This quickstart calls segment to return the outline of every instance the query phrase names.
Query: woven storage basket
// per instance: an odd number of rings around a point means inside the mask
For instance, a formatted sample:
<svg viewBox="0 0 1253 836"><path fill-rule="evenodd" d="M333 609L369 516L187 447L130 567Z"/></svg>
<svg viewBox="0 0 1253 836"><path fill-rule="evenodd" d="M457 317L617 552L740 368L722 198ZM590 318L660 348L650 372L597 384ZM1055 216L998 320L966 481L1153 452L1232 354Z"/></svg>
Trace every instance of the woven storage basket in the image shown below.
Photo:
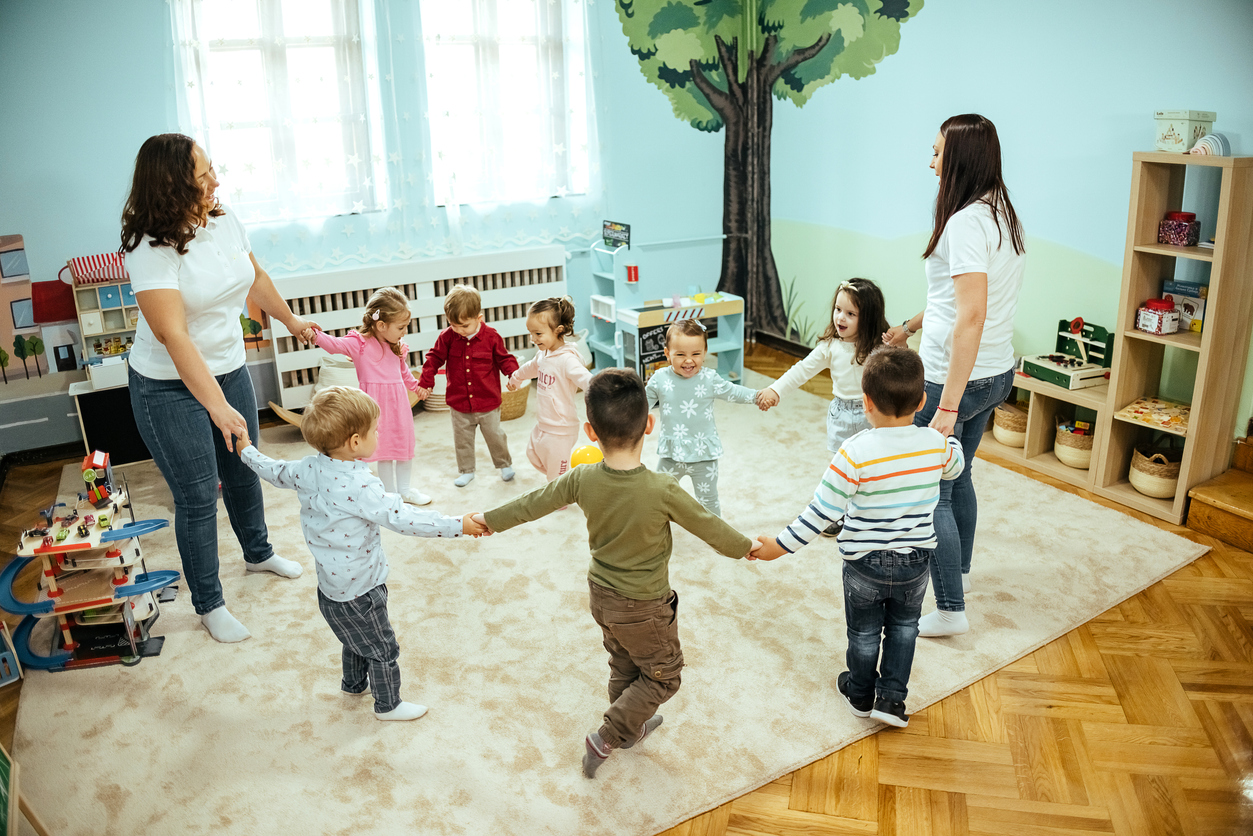
<svg viewBox="0 0 1253 836"><path fill-rule="evenodd" d="M1025 447L1027 416L1025 411L1021 412L1012 411L999 405L994 412L993 425L993 436L999 443L1012 447Z"/></svg>
<svg viewBox="0 0 1253 836"><path fill-rule="evenodd" d="M520 417L525 414L530 387L529 380L522 382L517 390L513 391L503 390L502 395L501 413L500 417L502 421L512 420Z"/></svg>
<svg viewBox="0 0 1253 836"><path fill-rule="evenodd" d="M1174 497L1176 492L1181 462L1171 462L1162 452L1150 451L1151 455L1145 456L1138 446L1133 452L1129 475L1130 484L1139 492L1152 497L1165 499Z"/></svg>
<svg viewBox="0 0 1253 836"><path fill-rule="evenodd" d="M1059 461L1071 467L1081 469L1089 469L1091 461L1093 445L1093 438L1092 434L1077 435L1063 424L1058 424L1056 431L1054 452Z"/></svg>

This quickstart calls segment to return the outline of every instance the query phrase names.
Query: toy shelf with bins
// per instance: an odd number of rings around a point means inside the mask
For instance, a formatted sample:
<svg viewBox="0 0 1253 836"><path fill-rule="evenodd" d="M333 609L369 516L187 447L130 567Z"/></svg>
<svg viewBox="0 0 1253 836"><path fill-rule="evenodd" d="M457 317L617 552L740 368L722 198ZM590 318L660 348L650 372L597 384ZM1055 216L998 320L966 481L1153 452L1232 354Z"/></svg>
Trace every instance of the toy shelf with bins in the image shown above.
<svg viewBox="0 0 1253 836"><path fill-rule="evenodd" d="M75 303L87 360L124 354L127 337L133 337L136 330L140 312L129 280L114 281L82 285L76 285L74 293ZM97 342L102 346L96 350Z"/></svg>
<svg viewBox="0 0 1253 836"><path fill-rule="evenodd" d="M624 352L623 339L618 326L618 311L643 302L637 286L626 281L625 266L619 262L629 250L625 245L610 249L600 244L593 244L590 255L593 283L593 292L590 300L591 316L588 344L593 354L595 369L624 366Z"/></svg>
<svg viewBox="0 0 1253 836"><path fill-rule="evenodd" d="M1083 407L1097 412L1099 416L1106 408L1108 384L1073 390L1066 389L1051 383L1028 376L1020 372L1015 375L1014 387L1029 393L1028 412L1024 448L1012 447L1000 443L989 429L980 442L979 451L996 456L1010 462L1024 465L1077 487L1089 489L1094 488L1094 473L1092 469L1082 469L1069 466L1060 461L1054 452L1057 421L1059 417L1073 418L1074 407ZM1099 432L1093 440L1093 462L1095 463L1102 440Z"/></svg>
<svg viewBox="0 0 1253 836"><path fill-rule="evenodd" d="M1176 523L1184 522L1188 489L1227 470L1230 465L1241 379L1247 358L1253 312L1253 157L1228 157L1146 152L1133 154L1128 227L1117 323L1113 331L1113 358L1106 402L1099 414L1092 470L1096 492L1137 510ZM1196 369L1192 384L1190 419L1186 431L1173 433L1185 439L1175 496L1161 499L1141 494L1130 485L1128 475L1134 448L1158 428L1116 417L1116 412L1142 397L1158 395L1164 368L1190 367L1195 361ZM1209 288L1202 331L1157 336L1134 329L1137 310L1144 300L1162 295L1162 282L1173 278L1179 258L1209 264ZM1214 249L1157 244L1157 226L1167 211L1182 209L1185 178L1203 168L1220 169Z"/></svg>

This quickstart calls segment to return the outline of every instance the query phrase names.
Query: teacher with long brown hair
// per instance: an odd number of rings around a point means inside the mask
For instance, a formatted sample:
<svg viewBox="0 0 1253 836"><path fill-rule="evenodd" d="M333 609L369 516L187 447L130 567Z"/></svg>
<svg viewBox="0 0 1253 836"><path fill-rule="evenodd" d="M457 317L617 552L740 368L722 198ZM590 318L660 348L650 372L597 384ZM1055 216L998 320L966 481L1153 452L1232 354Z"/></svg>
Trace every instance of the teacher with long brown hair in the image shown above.
<svg viewBox="0 0 1253 836"><path fill-rule="evenodd" d="M931 166L939 179L932 234L923 255L928 288L926 309L883 335L888 344L902 345L912 332L922 329L920 354L925 368L927 402L914 421L958 438L963 447L967 467L957 480L940 482L940 496L933 518L939 544L930 570L938 609L919 619L919 636L938 637L962 634L969 630L964 597L968 589L977 517L977 501L971 475L975 454L994 409L1009 396L1014 378L1013 325L1026 257L1022 229L1003 180L999 139L993 122L977 114L962 114L945 120L934 142Z"/></svg>
<svg viewBox="0 0 1253 836"><path fill-rule="evenodd" d="M246 570L296 578L303 572L299 563L275 555L268 538L259 478L232 453L235 441L258 438L257 404L245 357L240 315L248 298L297 336L314 324L295 316L252 254L245 228L234 214L216 201L217 176L204 151L189 136L167 133L146 139L137 155L131 190L122 215L121 250L141 314L129 360L129 393L137 427L174 496L175 535L192 604L212 638L225 643L246 640L252 634L227 610L218 573L217 502L219 486L227 514L243 553Z"/></svg>

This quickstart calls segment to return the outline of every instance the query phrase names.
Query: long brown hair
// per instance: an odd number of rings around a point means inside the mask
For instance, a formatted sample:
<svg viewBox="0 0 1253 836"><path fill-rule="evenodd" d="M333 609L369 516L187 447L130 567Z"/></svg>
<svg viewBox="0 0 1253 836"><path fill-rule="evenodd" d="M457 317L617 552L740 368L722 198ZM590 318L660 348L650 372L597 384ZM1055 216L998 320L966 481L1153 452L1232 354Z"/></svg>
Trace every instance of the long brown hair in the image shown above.
<svg viewBox="0 0 1253 836"><path fill-rule="evenodd" d="M834 323L834 314L839 294L843 292L847 293L858 306L858 324L855 342L855 364L862 365L872 351L882 343L882 336L889 328L885 314L885 301L881 290L872 280L856 277L840 284L837 288L832 300L831 311L826 328L819 341L827 341L840 338Z"/></svg>
<svg viewBox="0 0 1253 836"><path fill-rule="evenodd" d="M923 256L927 258L934 252L947 223L955 213L981 200L989 205L998 231L998 248L1004 239L1005 231L1001 226L1002 219L1008 228L1013 248L1018 255L1025 252L1021 225L1010 201L1002 176L1001 150L996 129L992 122L979 114L963 114L948 118L939 129L944 140L939 177L940 182L935 204L933 232Z"/></svg>
<svg viewBox="0 0 1253 836"><path fill-rule="evenodd" d="M137 154L131 190L123 210L120 253L134 252L146 234L152 238L151 246L173 246L178 254L183 256L203 217L204 209L204 189L196 179L193 152L194 140L182 134L172 133L153 136L144 142ZM225 213L216 201L207 214L217 217Z"/></svg>

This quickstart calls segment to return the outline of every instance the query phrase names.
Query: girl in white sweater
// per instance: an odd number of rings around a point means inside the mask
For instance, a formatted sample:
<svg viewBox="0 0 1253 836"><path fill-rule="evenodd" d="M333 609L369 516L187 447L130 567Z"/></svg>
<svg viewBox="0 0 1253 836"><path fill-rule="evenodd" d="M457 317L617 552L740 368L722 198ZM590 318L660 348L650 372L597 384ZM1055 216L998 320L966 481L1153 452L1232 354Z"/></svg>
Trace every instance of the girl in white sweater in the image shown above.
<svg viewBox="0 0 1253 836"><path fill-rule="evenodd" d="M840 284L833 297L831 321L813 350L759 396L757 405L764 410L776 406L782 396L796 389L824 369L829 370L833 386L833 399L827 415L828 448L833 455L848 438L871 427L864 413L861 383L863 365L870 352L881 343L883 334L888 330L883 293L874 282L863 278L853 278ZM835 536L839 530L839 523L822 532L827 536Z"/></svg>

